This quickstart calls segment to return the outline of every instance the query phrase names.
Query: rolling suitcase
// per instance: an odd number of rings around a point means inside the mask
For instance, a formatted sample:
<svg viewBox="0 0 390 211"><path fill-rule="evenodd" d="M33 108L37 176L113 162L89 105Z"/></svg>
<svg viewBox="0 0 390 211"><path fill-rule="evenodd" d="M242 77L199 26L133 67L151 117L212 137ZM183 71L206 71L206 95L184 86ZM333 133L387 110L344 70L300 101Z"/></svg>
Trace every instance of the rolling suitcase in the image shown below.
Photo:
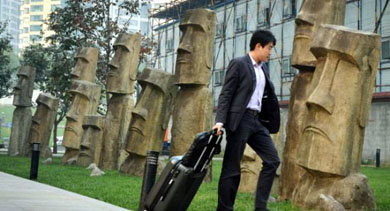
<svg viewBox="0 0 390 211"><path fill-rule="evenodd" d="M197 134L193 143L187 152L183 157L172 157L162 172L158 180L145 199L145 210L150 211L183 211L187 209L201 184L207 172L207 167L214 155L220 153L220 144L222 140L222 135L218 136L215 135L215 131L209 131Z"/></svg>

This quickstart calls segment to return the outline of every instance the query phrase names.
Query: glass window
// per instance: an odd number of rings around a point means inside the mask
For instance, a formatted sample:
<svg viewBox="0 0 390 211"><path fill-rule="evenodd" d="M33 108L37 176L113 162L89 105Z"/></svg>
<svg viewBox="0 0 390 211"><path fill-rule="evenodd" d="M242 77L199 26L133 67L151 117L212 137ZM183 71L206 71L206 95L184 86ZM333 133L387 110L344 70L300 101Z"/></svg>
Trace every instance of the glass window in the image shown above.
<svg viewBox="0 0 390 211"><path fill-rule="evenodd" d="M214 71L214 86L221 86L223 82L224 78L224 71L222 70L218 70Z"/></svg>
<svg viewBox="0 0 390 211"><path fill-rule="evenodd" d="M261 26L269 26L270 24L269 12L269 8L267 7L266 7L259 5L258 20L258 24Z"/></svg>
<svg viewBox="0 0 390 211"><path fill-rule="evenodd" d="M34 43L35 42L40 42L41 40L41 36L39 35L30 35L30 41Z"/></svg>
<svg viewBox="0 0 390 211"><path fill-rule="evenodd" d="M382 60L389 59L390 59L390 40L387 40L382 42L382 47L381 51L382 55Z"/></svg>
<svg viewBox="0 0 390 211"><path fill-rule="evenodd" d="M52 12L56 10L55 9L60 7L62 5L58 4L55 4L57 5L51 5L51 10Z"/></svg>
<svg viewBox="0 0 390 211"><path fill-rule="evenodd" d="M30 27L30 31L33 31L31 32L35 31L39 31L43 28L42 27L41 25L31 25Z"/></svg>
<svg viewBox="0 0 390 211"><path fill-rule="evenodd" d="M246 31L247 27L246 29L247 25L246 16L242 15L244 16L237 17L235 20L235 32L241 32Z"/></svg>
<svg viewBox="0 0 390 211"><path fill-rule="evenodd" d="M174 50L174 40L172 39L171 39L167 40L166 50L168 52L166 53L171 52Z"/></svg>
<svg viewBox="0 0 390 211"><path fill-rule="evenodd" d="M43 0L29 0L32 2L43 2Z"/></svg>
<svg viewBox="0 0 390 211"><path fill-rule="evenodd" d="M24 14L29 14L29 8L25 8L24 11L23 15Z"/></svg>
<svg viewBox="0 0 390 211"><path fill-rule="evenodd" d="M284 0L283 5L283 18L288 18L295 17L296 15L296 8L295 4L296 6L295 0Z"/></svg>
<svg viewBox="0 0 390 211"><path fill-rule="evenodd" d="M42 21L43 20L43 16L41 15L31 15L30 17L30 21Z"/></svg>
<svg viewBox="0 0 390 211"><path fill-rule="evenodd" d="M43 5L32 5L31 8L31 12L39 12L43 11Z"/></svg>
<svg viewBox="0 0 390 211"><path fill-rule="evenodd" d="M24 27L23 31L24 33L28 33L29 29L28 27Z"/></svg>
<svg viewBox="0 0 390 211"><path fill-rule="evenodd" d="M29 4L29 0L24 0L24 4Z"/></svg>

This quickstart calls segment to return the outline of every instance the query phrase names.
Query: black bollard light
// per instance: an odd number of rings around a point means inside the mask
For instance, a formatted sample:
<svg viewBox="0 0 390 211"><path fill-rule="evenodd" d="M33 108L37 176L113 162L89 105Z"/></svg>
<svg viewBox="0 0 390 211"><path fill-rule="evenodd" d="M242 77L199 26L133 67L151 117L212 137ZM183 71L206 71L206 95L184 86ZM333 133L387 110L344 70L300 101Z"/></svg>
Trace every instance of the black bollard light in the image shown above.
<svg viewBox="0 0 390 211"><path fill-rule="evenodd" d="M30 175L30 179L32 180L36 180L38 175L38 170L39 158L40 150L39 152L39 147L40 143L33 143L32 152L31 162Z"/></svg>
<svg viewBox="0 0 390 211"><path fill-rule="evenodd" d="M380 151L382 151L378 148L376 151L376 167L379 168L380 166Z"/></svg>
<svg viewBox="0 0 390 211"><path fill-rule="evenodd" d="M150 191L154 185L157 171L158 164L158 160L159 152L155 151L148 151L144 169L143 180L139 205L139 211L143 211L144 209L144 203L147 195Z"/></svg>

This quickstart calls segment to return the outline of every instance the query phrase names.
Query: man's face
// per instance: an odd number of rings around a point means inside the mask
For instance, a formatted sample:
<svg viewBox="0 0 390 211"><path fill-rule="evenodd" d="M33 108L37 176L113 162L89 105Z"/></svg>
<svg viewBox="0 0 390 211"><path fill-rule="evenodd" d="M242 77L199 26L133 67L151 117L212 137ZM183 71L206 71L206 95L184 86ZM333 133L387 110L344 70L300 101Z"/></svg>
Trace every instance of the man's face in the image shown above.
<svg viewBox="0 0 390 211"><path fill-rule="evenodd" d="M267 62L269 59L271 55L273 47L274 47L273 43L269 43L262 47L260 43L257 43L255 49L255 50L257 53L258 57L261 62Z"/></svg>

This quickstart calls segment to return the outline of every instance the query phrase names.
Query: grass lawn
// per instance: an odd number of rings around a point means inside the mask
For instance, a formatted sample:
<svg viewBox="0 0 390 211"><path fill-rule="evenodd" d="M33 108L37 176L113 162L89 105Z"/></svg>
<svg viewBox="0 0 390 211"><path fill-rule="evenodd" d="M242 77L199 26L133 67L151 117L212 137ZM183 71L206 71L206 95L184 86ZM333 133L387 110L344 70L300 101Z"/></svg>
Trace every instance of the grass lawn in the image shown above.
<svg viewBox="0 0 390 211"><path fill-rule="evenodd" d="M138 206L142 182L142 178L138 177L132 177L121 174L117 171L105 171L105 175L100 177L89 177L90 171L84 168L76 166L64 166L60 164L60 158L55 158L52 165L39 164L38 182L44 183L94 198L122 207L134 210L137 210ZM221 167L221 161L214 161L213 168L214 180L210 183L203 183L188 210L199 211L215 210L217 203L217 183ZM22 157L11 157L4 155L0 155L0 171L26 178L29 178L30 163L30 159ZM253 210L254 197L250 194L239 193L237 197L235 207L237 211ZM292 210L290 202L277 202L269 205L270 210Z"/></svg>
<svg viewBox="0 0 390 211"><path fill-rule="evenodd" d="M362 167L361 172L369 178L369 183L370 185L373 190L376 201L377 210L389 211L390 209L390 167L384 168L366 167Z"/></svg>
<svg viewBox="0 0 390 211"><path fill-rule="evenodd" d="M90 171L78 166L61 166L59 158L54 158L53 164L49 165L40 164L38 178L38 182L44 183L94 198L129 209L137 210L142 182L142 178L129 176L121 174L117 171L105 171L106 175L99 177L89 177ZM362 167L362 173L368 176L370 185L373 189L377 205L377 210L390 210L390 168L382 168ZM211 183L203 183L190 206L189 210L203 210L201 211L215 210L217 203L217 183L221 167L221 161L214 161L213 166L213 172L214 178ZM9 157L5 155L0 155L0 171L5 172L25 178L29 178L30 159L21 157ZM235 206L237 211L253 210L254 196L251 194L238 193ZM268 204L271 210L294 210L289 202L277 202Z"/></svg>
<svg viewBox="0 0 390 211"><path fill-rule="evenodd" d="M5 106L0 106L0 119L4 114L5 118L5 123L9 123L8 122L12 123L13 113L13 112L16 107L11 105L7 105ZM0 140L0 144L3 143L3 138L7 138L9 139L11 132L11 128L3 127L1 127L1 133ZM64 120L60 122L57 132L57 137L62 136L63 136L66 121L65 117ZM53 132L52 132L50 140L50 146L54 145L53 144ZM32 107L31 112L32 110L32 115L34 115L36 108L34 107Z"/></svg>

